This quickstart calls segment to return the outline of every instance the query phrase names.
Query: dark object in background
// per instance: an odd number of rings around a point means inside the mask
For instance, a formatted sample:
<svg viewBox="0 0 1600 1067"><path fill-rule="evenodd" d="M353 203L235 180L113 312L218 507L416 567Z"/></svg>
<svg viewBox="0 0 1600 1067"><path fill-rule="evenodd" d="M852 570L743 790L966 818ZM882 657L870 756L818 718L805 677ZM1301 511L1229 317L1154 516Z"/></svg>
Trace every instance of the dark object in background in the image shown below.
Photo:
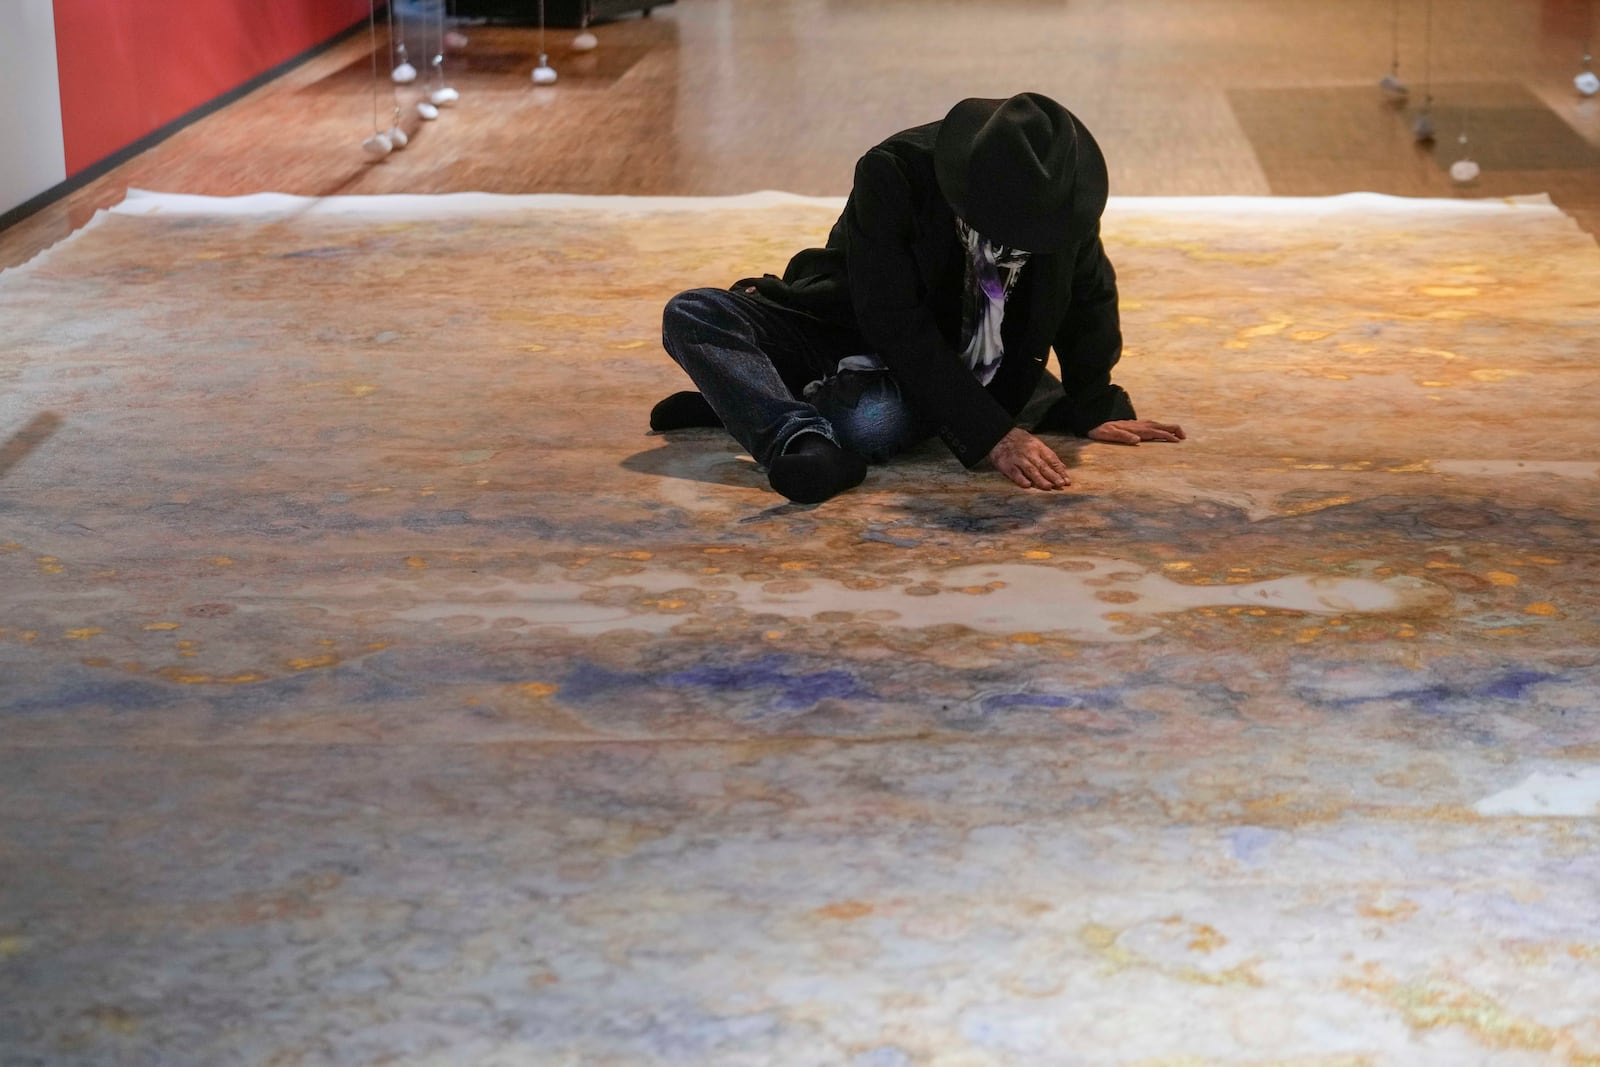
<svg viewBox="0 0 1600 1067"><path fill-rule="evenodd" d="M655 7L671 4L674 0L545 0L546 24L553 27L576 28L583 24L585 12L591 25L635 12L647 15ZM465 18L485 18L498 22L536 24L538 19L538 0L456 0L450 10L454 16Z"/></svg>

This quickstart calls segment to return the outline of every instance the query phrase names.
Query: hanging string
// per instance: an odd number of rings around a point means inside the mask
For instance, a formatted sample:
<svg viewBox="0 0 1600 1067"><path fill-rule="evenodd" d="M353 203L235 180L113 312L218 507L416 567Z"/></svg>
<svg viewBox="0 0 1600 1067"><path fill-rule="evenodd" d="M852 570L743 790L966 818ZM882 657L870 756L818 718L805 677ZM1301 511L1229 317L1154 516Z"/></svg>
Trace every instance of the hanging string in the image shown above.
<svg viewBox="0 0 1600 1067"><path fill-rule="evenodd" d="M416 80L417 72L414 66L410 63L408 50L405 41L406 28L403 14L399 19L398 36L395 31L396 21L393 0L388 3L391 59L392 68L391 77L396 84L410 84ZM399 62L395 65L396 57Z"/></svg>
<svg viewBox="0 0 1600 1067"><path fill-rule="evenodd" d="M378 76L378 66L376 54L377 45L375 12L376 0L370 0L369 7L369 40L371 51L372 95L373 129L377 133L379 120L378 116L379 110L377 84Z"/></svg>
<svg viewBox="0 0 1600 1067"><path fill-rule="evenodd" d="M1391 0L1391 66L1389 72L1378 81L1379 87L1392 105L1402 105L1409 95L1409 91L1399 77L1400 57L1401 0Z"/></svg>
<svg viewBox="0 0 1600 1067"><path fill-rule="evenodd" d="M444 41L445 23L445 9L444 0L435 0L434 36L431 62L434 72L434 90L436 95L444 90L446 86L443 67L445 45Z"/></svg>
<svg viewBox="0 0 1600 1067"><path fill-rule="evenodd" d="M539 28L539 61L532 73L532 79L535 84L542 85L551 85L557 80L557 72L549 66L545 35L546 25L544 0L539 0L538 6Z"/></svg>
<svg viewBox="0 0 1600 1067"><path fill-rule="evenodd" d="M1400 0L1393 0L1392 7L1392 51L1391 76L1398 78L1400 62Z"/></svg>
<svg viewBox="0 0 1600 1067"><path fill-rule="evenodd" d="M1431 114L1433 105L1432 80L1433 0L1426 0L1425 11L1423 89L1424 93L1423 105L1420 112L1413 123L1412 130L1415 141L1420 144L1432 143L1435 136L1435 129Z"/></svg>
<svg viewBox="0 0 1600 1067"><path fill-rule="evenodd" d="M1583 72L1588 73L1592 71L1593 51L1593 46L1595 34L1595 5L1594 0L1589 0L1586 7L1585 38L1583 49L1582 66Z"/></svg>
<svg viewBox="0 0 1600 1067"><path fill-rule="evenodd" d="M443 34L444 30L444 0L436 0L435 36L432 63L435 73L435 90L444 89L445 83L443 74L444 48Z"/></svg>
<svg viewBox="0 0 1600 1067"><path fill-rule="evenodd" d="M592 13L590 0L583 0L581 5L580 22L580 31L570 42L571 49L578 52L587 52L597 47L598 41L595 35L589 30L589 23Z"/></svg>
<svg viewBox="0 0 1600 1067"><path fill-rule="evenodd" d="M378 76L375 0L369 0L369 38L371 70L371 93L373 133L362 142L362 149L371 160L381 159L392 151L393 143L390 138L383 133L379 125L379 109L377 83Z"/></svg>
<svg viewBox="0 0 1600 1067"><path fill-rule="evenodd" d="M387 26L387 33L388 39L387 46L391 64L391 96L393 107L394 126L398 127L402 108L398 85L392 77L396 66L394 45L395 41L393 0L386 3Z"/></svg>
<svg viewBox="0 0 1600 1067"><path fill-rule="evenodd" d="M1461 148L1461 157L1451 165L1449 172L1452 179L1458 183L1463 184L1475 181L1481 174L1481 169L1478 163L1473 160L1469 142L1469 134L1472 100L1470 93L1464 99L1461 131L1457 140Z"/></svg>
<svg viewBox="0 0 1600 1067"><path fill-rule="evenodd" d="M1432 17L1433 5L1433 0L1426 0L1425 8L1424 61L1424 111L1430 110L1433 102L1431 76L1432 44L1433 21Z"/></svg>

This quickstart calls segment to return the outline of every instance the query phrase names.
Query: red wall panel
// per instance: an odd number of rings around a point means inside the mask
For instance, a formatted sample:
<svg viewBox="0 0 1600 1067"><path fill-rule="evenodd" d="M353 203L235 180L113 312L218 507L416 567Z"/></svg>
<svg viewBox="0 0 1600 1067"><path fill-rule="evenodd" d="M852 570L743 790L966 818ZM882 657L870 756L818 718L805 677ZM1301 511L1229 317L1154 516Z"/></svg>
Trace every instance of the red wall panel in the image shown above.
<svg viewBox="0 0 1600 1067"><path fill-rule="evenodd" d="M55 24L67 173L71 175L270 68L326 40L366 16L369 0L54 0Z"/></svg>

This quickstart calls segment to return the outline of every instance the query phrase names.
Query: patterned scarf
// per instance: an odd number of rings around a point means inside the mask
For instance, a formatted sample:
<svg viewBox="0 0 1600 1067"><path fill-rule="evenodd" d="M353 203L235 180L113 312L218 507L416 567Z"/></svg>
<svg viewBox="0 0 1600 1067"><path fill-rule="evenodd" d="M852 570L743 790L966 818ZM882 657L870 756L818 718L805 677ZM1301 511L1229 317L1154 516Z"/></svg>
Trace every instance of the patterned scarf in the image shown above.
<svg viewBox="0 0 1600 1067"><path fill-rule="evenodd" d="M1005 303L1029 257L1029 253L989 242L964 222L957 218L958 233L966 252L966 263L962 315L963 359L982 385L987 385L993 379L1003 357L1002 327Z"/></svg>

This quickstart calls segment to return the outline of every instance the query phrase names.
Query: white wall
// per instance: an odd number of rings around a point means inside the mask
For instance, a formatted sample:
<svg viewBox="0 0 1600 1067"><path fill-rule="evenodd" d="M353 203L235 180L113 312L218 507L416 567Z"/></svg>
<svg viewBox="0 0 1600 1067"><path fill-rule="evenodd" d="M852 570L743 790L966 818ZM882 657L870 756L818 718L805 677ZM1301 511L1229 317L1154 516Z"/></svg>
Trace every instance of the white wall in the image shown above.
<svg viewBox="0 0 1600 1067"><path fill-rule="evenodd" d="M0 0L0 214L22 203L66 179L52 0Z"/></svg>

